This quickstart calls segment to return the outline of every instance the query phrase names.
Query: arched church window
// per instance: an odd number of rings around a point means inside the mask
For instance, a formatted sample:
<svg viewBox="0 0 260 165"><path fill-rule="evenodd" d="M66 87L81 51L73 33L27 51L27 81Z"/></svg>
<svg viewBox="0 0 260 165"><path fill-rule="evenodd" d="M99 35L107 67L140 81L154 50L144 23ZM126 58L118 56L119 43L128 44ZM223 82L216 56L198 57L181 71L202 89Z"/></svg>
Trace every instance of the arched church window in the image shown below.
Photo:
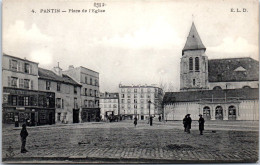
<svg viewBox="0 0 260 165"><path fill-rule="evenodd" d="M199 71L199 57L196 57L195 60L195 71Z"/></svg>
<svg viewBox="0 0 260 165"><path fill-rule="evenodd" d="M244 89L248 89L252 87L249 86L243 86Z"/></svg>
<svg viewBox="0 0 260 165"><path fill-rule="evenodd" d="M223 89L219 86L216 86L212 89L215 90L220 90Z"/></svg>
<svg viewBox="0 0 260 165"><path fill-rule="evenodd" d="M189 70L192 71L193 69L193 58L191 56L189 59Z"/></svg>

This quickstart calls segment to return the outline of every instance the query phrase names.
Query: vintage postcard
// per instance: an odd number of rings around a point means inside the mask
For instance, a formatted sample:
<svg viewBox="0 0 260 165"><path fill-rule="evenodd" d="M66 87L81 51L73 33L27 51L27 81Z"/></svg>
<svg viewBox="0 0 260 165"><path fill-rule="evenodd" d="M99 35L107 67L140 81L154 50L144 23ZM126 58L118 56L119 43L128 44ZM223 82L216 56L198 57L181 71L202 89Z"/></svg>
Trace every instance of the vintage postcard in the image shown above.
<svg viewBox="0 0 260 165"><path fill-rule="evenodd" d="M3 0L2 7L2 107L2 163L9 163L168 163L248 163L257 162L259 158L259 43L258 39L259 33L259 5L257 0L130 0Z"/></svg>

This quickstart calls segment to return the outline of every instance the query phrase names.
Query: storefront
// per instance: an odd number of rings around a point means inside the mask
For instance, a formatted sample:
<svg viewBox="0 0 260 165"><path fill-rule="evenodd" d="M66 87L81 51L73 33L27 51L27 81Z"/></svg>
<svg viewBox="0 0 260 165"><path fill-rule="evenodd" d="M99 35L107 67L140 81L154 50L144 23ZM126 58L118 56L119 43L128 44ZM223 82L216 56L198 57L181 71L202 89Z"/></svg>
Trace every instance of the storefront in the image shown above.
<svg viewBox="0 0 260 165"><path fill-rule="evenodd" d="M83 108L82 111L82 116L81 114L82 118L82 121L85 122L91 122L100 120L100 108Z"/></svg>
<svg viewBox="0 0 260 165"><path fill-rule="evenodd" d="M4 87L3 92L3 102L2 106L3 110L3 123L12 124L16 122L20 124L26 123L26 121L28 125L34 126L38 125L55 124L55 93L51 92L45 92L30 90L19 89L13 88Z"/></svg>

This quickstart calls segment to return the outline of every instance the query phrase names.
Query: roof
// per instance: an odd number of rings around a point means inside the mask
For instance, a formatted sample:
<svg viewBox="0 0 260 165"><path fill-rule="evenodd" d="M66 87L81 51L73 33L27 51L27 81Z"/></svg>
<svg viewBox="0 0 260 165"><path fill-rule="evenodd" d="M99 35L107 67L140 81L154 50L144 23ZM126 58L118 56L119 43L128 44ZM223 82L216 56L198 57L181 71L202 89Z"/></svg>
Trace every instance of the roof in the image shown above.
<svg viewBox="0 0 260 165"><path fill-rule="evenodd" d="M184 51L189 50L198 50L203 49L201 50L206 50L206 48L203 44L197 31L195 25L193 21L188 37L187 38L186 43L182 51L183 53L181 54L184 54Z"/></svg>
<svg viewBox="0 0 260 165"><path fill-rule="evenodd" d="M3 55L4 56L5 56L13 58L20 60L25 61L39 65L38 64L40 63L35 62L25 59L24 59L17 57L5 54L4 52Z"/></svg>
<svg viewBox="0 0 260 165"><path fill-rule="evenodd" d="M63 74L62 73L62 77L55 74L53 71L41 68L38 69L39 79L43 79L48 80L55 81L59 82L73 85L78 86L82 86L79 84L67 75Z"/></svg>
<svg viewBox="0 0 260 165"><path fill-rule="evenodd" d="M207 99L225 98L238 98L241 100L252 100L259 99L259 89L257 88L243 88L239 89L235 89L217 90L206 90L196 91L176 92L166 92L163 99L164 104L166 104L178 102L190 102L199 101L202 99Z"/></svg>
<svg viewBox="0 0 260 165"><path fill-rule="evenodd" d="M209 82L224 82L245 81L258 81L259 79L259 62L251 58L247 57L248 58L236 58L218 59L208 60L208 78Z"/></svg>

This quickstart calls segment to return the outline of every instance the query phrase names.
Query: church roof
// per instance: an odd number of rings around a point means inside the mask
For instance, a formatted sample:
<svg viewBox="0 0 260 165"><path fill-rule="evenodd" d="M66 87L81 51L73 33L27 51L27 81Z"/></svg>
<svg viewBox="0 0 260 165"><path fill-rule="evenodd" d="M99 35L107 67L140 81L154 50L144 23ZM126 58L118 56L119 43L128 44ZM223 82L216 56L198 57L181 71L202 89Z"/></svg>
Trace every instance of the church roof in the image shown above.
<svg viewBox="0 0 260 165"><path fill-rule="evenodd" d="M189 33L189 34L187 38L186 43L182 51L184 53L185 50L197 50L202 49L206 50L206 48L203 44L197 31L194 23L193 22Z"/></svg>
<svg viewBox="0 0 260 165"><path fill-rule="evenodd" d="M213 99L215 101L224 100L225 98L229 99L234 98L239 98L239 100L254 100L259 98L259 89L257 88L242 88L240 89L235 89L215 90L207 90L195 91L175 92L166 92L163 99L163 103L165 104L169 104L177 102L197 102L205 100L210 101Z"/></svg>
<svg viewBox="0 0 260 165"><path fill-rule="evenodd" d="M244 81L258 81L259 79L258 75L259 75L259 62L251 58L247 57L248 58L237 58L217 59L213 59L208 61L208 78L209 82L225 82Z"/></svg>
<svg viewBox="0 0 260 165"><path fill-rule="evenodd" d="M41 68L38 68L38 71L39 79L43 79L53 81L69 84L77 86L82 86L76 82L71 78L68 75L62 74L62 76L60 76L56 75L53 71Z"/></svg>

